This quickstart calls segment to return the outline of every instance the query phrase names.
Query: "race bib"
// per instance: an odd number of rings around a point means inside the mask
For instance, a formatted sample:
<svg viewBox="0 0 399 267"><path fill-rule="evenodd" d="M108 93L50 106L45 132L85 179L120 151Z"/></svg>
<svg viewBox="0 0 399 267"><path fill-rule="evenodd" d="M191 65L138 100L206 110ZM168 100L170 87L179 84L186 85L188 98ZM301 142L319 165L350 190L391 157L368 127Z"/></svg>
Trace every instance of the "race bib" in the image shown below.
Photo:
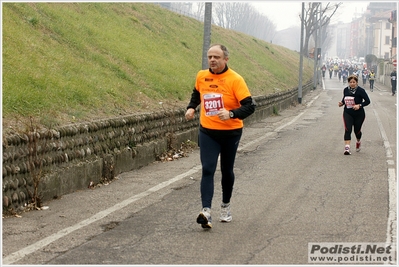
<svg viewBox="0 0 399 267"><path fill-rule="evenodd" d="M213 116L217 115L218 111L224 108L222 96L222 94L218 94L214 93L216 94L205 94L204 97L204 103L205 115L208 116Z"/></svg>
<svg viewBox="0 0 399 267"><path fill-rule="evenodd" d="M356 104L355 103L354 97L348 96L347 95L344 99L345 104L347 108L354 108L352 107Z"/></svg>

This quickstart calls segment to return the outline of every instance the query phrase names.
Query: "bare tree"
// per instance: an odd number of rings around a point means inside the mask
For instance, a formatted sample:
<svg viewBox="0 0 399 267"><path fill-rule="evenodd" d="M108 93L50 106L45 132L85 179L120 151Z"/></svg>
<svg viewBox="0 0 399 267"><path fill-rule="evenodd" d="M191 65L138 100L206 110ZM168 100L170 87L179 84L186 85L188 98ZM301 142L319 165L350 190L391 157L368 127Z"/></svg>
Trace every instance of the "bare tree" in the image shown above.
<svg viewBox="0 0 399 267"><path fill-rule="evenodd" d="M314 32L320 28L318 27L326 27L337 10L342 4L342 2L336 4L330 5L329 1L324 8L321 2L307 2L307 8L305 8L304 17L300 19L304 25L304 35L303 55L309 57L309 44L312 37L315 38Z"/></svg>
<svg viewBox="0 0 399 267"><path fill-rule="evenodd" d="M171 9L178 10L181 14L185 14L185 15L193 13L192 12L192 7L193 3L191 2L172 2L170 6Z"/></svg>
<svg viewBox="0 0 399 267"><path fill-rule="evenodd" d="M227 10L226 6L230 3L222 2L216 2L214 3L213 4L213 9L212 18L214 23L219 26L226 29L229 29L228 26L229 23L227 17Z"/></svg>
<svg viewBox="0 0 399 267"><path fill-rule="evenodd" d="M322 41L321 46L321 50L324 51L328 51L330 47L331 48L334 35L334 34L331 27L330 26L330 21L332 21L328 19L328 20L325 24L325 26L321 28L321 39Z"/></svg>
<svg viewBox="0 0 399 267"><path fill-rule="evenodd" d="M276 25L267 17L261 14L257 11L255 7L246 3L242 10L244 15L237 24L234 29L258 38L264 40L268 40L272 39L271 37L275 35L276 29Z"/></svg>
<svg viewBox="0 0 399 267"><path fill-rule="evenodd" d="M192 11L194 16L198 18L200 21L204 21L205 6L205 2L195 2L194 6L193 4L193 9Z"/></svg>
<svg viewBox="0 0 399 267"><path fill-rule="evenodd" d="M248 3L242 2L215 2L214 5L213 21L215 24L224 28L239 31L266 41L270 40L274 35L276 31L276 25L270 21L270 19L263 15L258 12L255 7L254 7Z"/></svg>

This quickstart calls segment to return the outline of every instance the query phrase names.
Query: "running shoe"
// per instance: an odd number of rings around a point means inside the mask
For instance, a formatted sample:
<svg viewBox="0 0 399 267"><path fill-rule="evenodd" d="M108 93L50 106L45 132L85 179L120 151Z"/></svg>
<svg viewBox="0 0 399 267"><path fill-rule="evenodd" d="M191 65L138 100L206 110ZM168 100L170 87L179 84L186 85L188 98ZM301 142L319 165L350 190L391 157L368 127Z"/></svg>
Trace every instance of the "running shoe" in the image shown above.
<svg viewBox="0 0 399 267"><path fill-rule="evenodd" d="M199 214L197 218L197 223L200 224L201 224L202 228L212 228L212 224L211 213L210 215L211 209L209 208L203 208Z"/></svg>
<svg viewBox="0 0 399 267"><path fill-rule="evenodd" d="M224 204L226 203L222 203L221 206L221 212L220 221L223 222L231 222L232 218L230 208L230 203Z"/></svg>
<svg viewBox="0 0 399 267"><path fill-rule="evenodd" d="M345 146L344 155L351 155L350 150L350 146Z"/></svg>
<svg viewBox="0 0 399 267"><path fill-rule="evenodd" d="M362 142L358 141L356 143L356 152L359 152L361 149L361 143Z"/></svg>

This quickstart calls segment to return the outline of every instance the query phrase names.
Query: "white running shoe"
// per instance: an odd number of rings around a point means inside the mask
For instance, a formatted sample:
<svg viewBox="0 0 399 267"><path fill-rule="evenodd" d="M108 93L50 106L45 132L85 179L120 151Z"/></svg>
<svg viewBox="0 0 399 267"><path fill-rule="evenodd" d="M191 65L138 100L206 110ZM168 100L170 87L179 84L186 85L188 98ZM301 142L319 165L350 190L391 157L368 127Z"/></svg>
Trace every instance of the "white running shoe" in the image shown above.
<svg viewBox="0 0 399 267"><path fill-rule="evenodd" d="M231 222L232 218L230 208L230 203L224 204L226 203L222 203L221 206L221 212L220 221L223 222Z"/></svg>
<svg viewBox="0 0 399 267"><path fill-rule="evenodd" d="M344 155L351 155L350 150L350 146L346 145L348 146L345 146Z"/></svg>

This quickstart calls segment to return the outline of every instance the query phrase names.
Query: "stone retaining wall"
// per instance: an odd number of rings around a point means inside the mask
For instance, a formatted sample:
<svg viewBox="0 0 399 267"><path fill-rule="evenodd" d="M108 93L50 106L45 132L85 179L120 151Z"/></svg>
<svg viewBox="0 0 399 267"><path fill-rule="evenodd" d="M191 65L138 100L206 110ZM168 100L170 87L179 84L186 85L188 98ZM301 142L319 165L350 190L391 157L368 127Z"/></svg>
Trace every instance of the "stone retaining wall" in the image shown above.
<svg viewBox="0 0 399 267"><path fill-rule="evenodd" d="M46 201L87 187L91 182L95 184L105 180L111 180L120 173L134 170L144 166L156 160L158 156L188 140L197 142L198 132L199 112L193 121L185 121L185 109L167 112L125 116L118 118L68 125L42 132L32 132L9 136L3 136L3 210L11 208L15 210L22 209L32 198L34 188L38 188L40 199ZM261 120L274 113L297 103L297 87L292 90L271 95L254 97L257 104L256 112L246 119L244 123L248 124ZM313 83L309 82L303 86L303 95L313 88Z"/></svg>

